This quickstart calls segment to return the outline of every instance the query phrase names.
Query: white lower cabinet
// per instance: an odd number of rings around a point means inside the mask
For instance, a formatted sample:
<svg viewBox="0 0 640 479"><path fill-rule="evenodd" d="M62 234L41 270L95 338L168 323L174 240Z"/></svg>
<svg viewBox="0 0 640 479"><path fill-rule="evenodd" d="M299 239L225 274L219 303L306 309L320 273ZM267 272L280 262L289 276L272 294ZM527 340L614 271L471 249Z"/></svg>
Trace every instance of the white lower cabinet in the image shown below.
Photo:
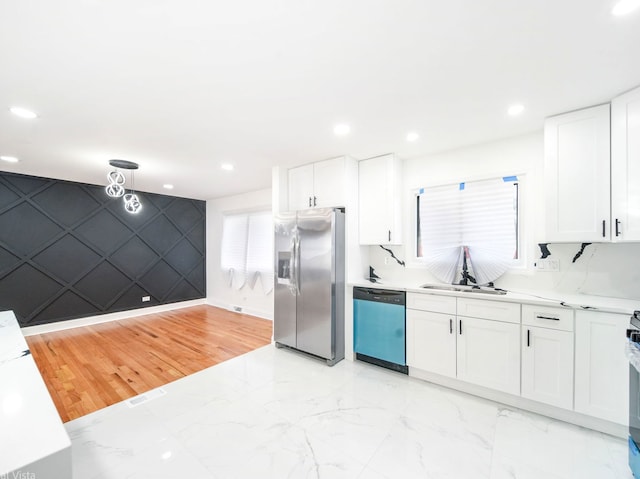
<svg viewBox="0 0 640 479"><path fill-rule="evenodd" d="M574 313L572 309L535 305L526 305L522 306L522 370L521 395L526 398L566 409L573 409L574 375Z"/></svg>
<svg viewBox="0 0 640 479"><path fill-rule="evenodd" d="M407 362L408 366L454 378L456 377L456 335L457 331L455 315L409 309L406 310L407 329Z"/></svg>
<svg viewBox="0 0 640 479"><path fill-rule="evenodd" d="M458 317L457 358L457 378L471 383L516 395L520 395L520 324L510 323L476 318Z"/></svg>
<svg viewBox="0 0 640 479"><path fill-rule="evenodd" d="M575 411L618 423L623 425L628 423L628 384L629 364L624 352L626 337L625 333L629 323L629 315L589 311L576 311L575 339L576 343L575 362Z"/></svg>
<svg viewBox="0 0 640 479"><path fill-rule="evenodd" d="M520 304L415 293L407 293L407 362L409 367L465 381L516 395L520 395ZM459 315L460 311L480 317L466 317Z"/></svg>
<svg viewBox="0 0 640 479"><path fill-rule="evenodd" d="M592 417L623 425L628 423L628 361L624 353L629 315L563 308L556 306L523 304L464 297L443 296L408 292L407 297L407 363L410 369L416 369L416 377L426 377L420 371L458 380ZM451 384L447 378L442 384Z"/></svg>
<svg viewBox="0 0 640 479"><path fill-rule="evenodd" d="M522 389L521 393L523 397L570 410L573 408L573 332L550 329L523 325L522 332Z"/></svg>

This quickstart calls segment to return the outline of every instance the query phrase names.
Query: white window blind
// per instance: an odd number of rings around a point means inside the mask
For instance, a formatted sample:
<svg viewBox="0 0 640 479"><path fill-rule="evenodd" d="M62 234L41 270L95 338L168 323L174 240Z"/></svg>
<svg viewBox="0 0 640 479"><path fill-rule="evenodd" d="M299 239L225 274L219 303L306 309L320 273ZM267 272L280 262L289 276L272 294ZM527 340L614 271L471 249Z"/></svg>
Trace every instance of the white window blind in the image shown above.
<svg viewBox="0 0 640 479"><path fill-rule="evenodd" d="M466 255L467 265L478 284L485 284L495 280L511 266L518 257L518 182L516 177L506 177L421 189L418 195L417 242L417 256L423 258L426 265L439 280L449 283L460 280L464 255Z"/></svg>
<svg viewBox="0 0 640 479"><path fill-rule="evenodd" d="M273 227L272 214L265 212L249 215L248 222L247 259L246 269L249 276L250 286L253 288L258 278L260 279L264 292L269 293L273 288L274 277L273 246Z"/></svg>
<svg viewBox="0 0 640 479"><path fill-rule="evenodd" d="M224 216L221 252L221 268L226 273L230 287L240 290L246 283L253 289L259 277L265 293L269 293L273 287L273 232L271 212L256 212L258 213L228 215Z"/></svg>
<svg viewBox="0 0 640 479"><path fill-rule="evenodd" d="M246 281L246 259L247 243L248 219L247 215L230 215L223 218L223 230L221 252L221 268L226 273L230 286L236 289L242 288Z"/></svg>

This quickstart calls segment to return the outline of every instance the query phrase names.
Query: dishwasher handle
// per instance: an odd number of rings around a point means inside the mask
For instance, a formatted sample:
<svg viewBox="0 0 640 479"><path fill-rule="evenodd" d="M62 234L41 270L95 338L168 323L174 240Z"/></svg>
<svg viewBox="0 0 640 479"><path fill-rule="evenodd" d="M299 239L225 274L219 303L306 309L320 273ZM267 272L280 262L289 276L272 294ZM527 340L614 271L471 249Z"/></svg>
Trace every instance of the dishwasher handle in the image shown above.
<svg viewBox="0 0 640 479"><path fill-rule="evenodd" d="M406 302L406 294L404 291L390 290L386 290L374 288L354 287L353 292L353 300L360 300L383 303L405 306Z"/></svg>

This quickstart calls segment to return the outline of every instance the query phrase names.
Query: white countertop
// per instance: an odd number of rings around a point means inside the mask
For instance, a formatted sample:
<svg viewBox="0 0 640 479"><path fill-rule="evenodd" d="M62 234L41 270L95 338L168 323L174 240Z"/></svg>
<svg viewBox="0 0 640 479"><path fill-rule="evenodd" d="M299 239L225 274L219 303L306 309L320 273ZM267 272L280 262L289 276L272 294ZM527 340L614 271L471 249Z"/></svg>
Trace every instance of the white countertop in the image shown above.
<svg viewBox="0 0 640 479"><path fill-rule="evenodd" d="M28 471L28 466L71 446L70 440L26 343L14 314L8 310L0 313L0 477L9 476L12 471Z"/></svg>
<svg viewBox="0 0 640 479"><path fill-rule="evenodd" d="M505 295L475 293L422 288L418 285L393 283L388 282L372 283L366 280L349 284L352 286L396 290L426 294L462 297L496 301L501 301L553 306L561 306L568 307L578 310L591 310L632 315L635 310L640 310L640 301L592 295L563 293L555 291L546 291L542 290L532 291L507 291Z"/></svg>

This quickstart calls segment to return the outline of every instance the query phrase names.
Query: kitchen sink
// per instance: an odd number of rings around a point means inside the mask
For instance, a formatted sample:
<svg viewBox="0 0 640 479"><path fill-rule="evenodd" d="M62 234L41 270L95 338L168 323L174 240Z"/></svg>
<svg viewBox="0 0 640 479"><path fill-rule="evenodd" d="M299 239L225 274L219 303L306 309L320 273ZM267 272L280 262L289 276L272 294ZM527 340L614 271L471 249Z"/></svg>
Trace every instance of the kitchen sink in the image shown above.
<svg viewBox="0 0 640 479"><path fill-rule="evenodd" d="M445 291L461 292L474 293L494 295L505 295L507 291L499 288L491 287L487 286L467 285L443 285L425 284L420 286L420 288L432 290Z"/></svg>

